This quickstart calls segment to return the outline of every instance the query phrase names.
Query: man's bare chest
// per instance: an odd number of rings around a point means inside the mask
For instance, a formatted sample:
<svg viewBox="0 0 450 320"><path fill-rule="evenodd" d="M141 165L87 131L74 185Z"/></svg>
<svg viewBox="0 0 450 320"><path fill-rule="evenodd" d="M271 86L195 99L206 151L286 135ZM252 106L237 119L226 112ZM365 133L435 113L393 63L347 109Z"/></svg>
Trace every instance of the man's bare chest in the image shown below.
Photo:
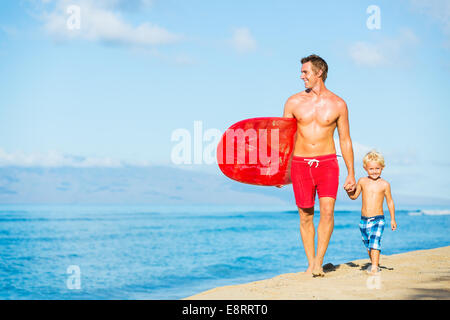
<svg viewBox="0 0 450 320"><path fill-rule="evenodd" d="M328 126L333 124L337 121L339 114L333 106L322 103L303 103L305 104L299 105L295 108L293 113L300 125L308 125L314 123L318 124L322 126Z"/></svg>

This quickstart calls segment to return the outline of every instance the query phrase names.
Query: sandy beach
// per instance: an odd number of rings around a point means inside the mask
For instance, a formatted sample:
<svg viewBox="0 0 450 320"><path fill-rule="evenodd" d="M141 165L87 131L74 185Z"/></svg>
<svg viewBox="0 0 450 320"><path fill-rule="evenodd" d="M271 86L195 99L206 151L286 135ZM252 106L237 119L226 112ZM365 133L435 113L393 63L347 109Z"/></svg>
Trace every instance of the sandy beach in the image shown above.
<svg viewBox="0 0 450 320"><path fill-rule="evenodd" d="M439 248L392 255L381 255L380 260L381 272L375 276L368 275L365 270L369 265L369 259L357 260L338 265L324 264L325 278L314 278L302 272L283 274L273 278L244 284L219 287L185 298L189 300L296 300L361 299L365 300L380 299L450 299L450 246Z"/></svg>

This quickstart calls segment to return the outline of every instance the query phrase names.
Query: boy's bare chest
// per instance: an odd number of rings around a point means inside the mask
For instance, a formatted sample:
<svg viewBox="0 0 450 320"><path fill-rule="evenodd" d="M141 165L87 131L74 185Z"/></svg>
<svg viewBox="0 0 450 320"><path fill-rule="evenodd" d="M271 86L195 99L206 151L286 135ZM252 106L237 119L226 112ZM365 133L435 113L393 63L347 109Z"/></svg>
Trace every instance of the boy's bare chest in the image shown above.
<svg viewBox="0 0 450 320"><path fill-rule="evenodd" d="M367 182L369 183L364 184L363 189L362 187L363 196L370 197L384 197L384 190L385 192L384 186L379 183L373 183Z"/></svg>

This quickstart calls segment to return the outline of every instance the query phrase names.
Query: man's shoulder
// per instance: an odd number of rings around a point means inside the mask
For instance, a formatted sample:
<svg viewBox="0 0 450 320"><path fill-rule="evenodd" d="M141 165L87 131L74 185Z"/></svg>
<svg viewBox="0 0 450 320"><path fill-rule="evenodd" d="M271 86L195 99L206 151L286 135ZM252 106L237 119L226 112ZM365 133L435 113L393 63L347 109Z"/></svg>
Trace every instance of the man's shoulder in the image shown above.
<svg viewBox="0 0 450 320"><path fill-rule="evenodd" d="M336 94L329 90L328 91L328 98L333 104L335 106L338 108L339 108L343 109L347 107L346 102L340 97Z"/></svg>
<svg viewBox="0 0 450 320"><path fill-rule="evenodd" d="M302 91L294 94L287 99L286 104L297 104L305 101L306 97L307 97L307 93L304 91Z"/></svg>
<svg viewBox="0 0 450 320"><path fill-rule="evenodd" d="M299 92L292 95L288 98L288 102L290 100L298 100L298 99L302 100L306 98L307 97L307 93L305 89L304 91Z"/></svg>

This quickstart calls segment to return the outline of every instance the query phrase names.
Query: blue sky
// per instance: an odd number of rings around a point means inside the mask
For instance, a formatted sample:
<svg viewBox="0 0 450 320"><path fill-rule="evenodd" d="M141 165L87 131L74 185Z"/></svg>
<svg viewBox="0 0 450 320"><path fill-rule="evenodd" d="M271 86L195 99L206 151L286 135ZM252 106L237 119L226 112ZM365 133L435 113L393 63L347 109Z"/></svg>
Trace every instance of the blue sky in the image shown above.
<svg viewBox="0 0 450 320"><path fill-rule="evenodd" d="M312 53L320 54L330 65L326 86L345 100L349 107L351 134L355 147L357 164L365 150L375 148L385 154L387 165L384 176L393 180L402 193L450 198L450 151L448 147L450 113L448 79L450 68L450 1L401 0L397 1L260 1L88 0L7 0L0 3L0 165L59 165L76 161L103 166L125 163L171 165L172 133L181 127L193 132L194 121L201 121L205 130L211 128L223 131L232 124L245 118L282 115L284 103L289 96L304 89L299 77L300 59ZM380 7L381 29L370 30L365 23L371 15L365 11L371 4ZM69 30L66 23L69 15L66 10L71 4L80 7L80 30ZM197 169L215 171L215 165L203 165Z"/></svg>

